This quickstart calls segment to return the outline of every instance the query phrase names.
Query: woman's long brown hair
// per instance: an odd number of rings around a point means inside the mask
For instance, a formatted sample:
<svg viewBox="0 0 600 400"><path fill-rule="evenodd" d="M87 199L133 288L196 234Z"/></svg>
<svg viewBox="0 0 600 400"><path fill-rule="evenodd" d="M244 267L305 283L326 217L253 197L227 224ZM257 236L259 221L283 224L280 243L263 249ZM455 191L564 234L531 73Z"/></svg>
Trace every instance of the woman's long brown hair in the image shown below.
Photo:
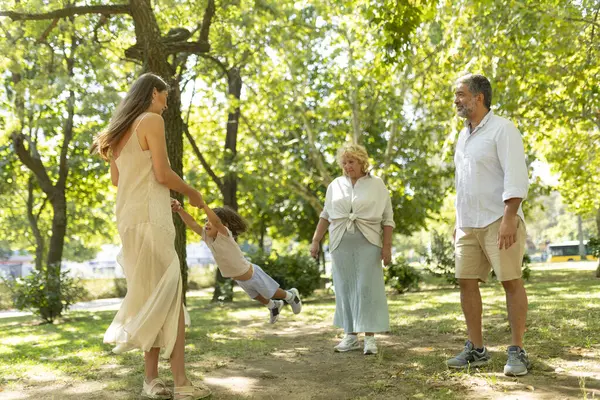
<svg viewBox="0 0 600 400"><path fill-rule="evenodd" d="M106 130L96 136L90 149L91 153L97 153L106 160L109 160L112 155L112 147L119 142L135 120L139 116L148 109L152 102L152 96L154 88L160 92L168 90L168 86L164 80L160 77L151 73L145 73L138 78L133 84L125 97L118 106L112 117Z"/></svg>

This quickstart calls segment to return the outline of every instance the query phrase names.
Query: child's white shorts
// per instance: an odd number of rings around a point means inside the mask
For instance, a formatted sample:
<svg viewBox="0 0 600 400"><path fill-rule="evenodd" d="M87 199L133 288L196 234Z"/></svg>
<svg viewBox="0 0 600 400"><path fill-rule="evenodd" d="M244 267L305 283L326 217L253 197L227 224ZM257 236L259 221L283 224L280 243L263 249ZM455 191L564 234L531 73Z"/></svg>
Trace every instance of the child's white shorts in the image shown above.
<svg viewBox="0 0 600 400"><path fill-rule="evenodd" d="M235 280L241 288L253 299L260 295L266 299L271 299L280 285L257 265L253 264L253 275L249 280L243 281Z"/></svg>

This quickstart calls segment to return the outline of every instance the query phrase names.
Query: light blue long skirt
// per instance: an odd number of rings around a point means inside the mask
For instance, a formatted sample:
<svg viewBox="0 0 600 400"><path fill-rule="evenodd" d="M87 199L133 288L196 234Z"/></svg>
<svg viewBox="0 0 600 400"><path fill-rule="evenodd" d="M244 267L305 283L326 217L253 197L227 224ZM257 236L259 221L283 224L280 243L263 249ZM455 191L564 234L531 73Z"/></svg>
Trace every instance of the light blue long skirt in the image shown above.
<svg viewBox="0 0 600 400"><path fill-rule="evenodd" d="M370 243L356 227L354 233L345 232L339 245L331 254L333 262L332 271L336 302L336 309L334 319L334 325L344 329L345 333L360 332L384 332L389 331L389 314L384 281L381 257L381 248Z"/></svg>

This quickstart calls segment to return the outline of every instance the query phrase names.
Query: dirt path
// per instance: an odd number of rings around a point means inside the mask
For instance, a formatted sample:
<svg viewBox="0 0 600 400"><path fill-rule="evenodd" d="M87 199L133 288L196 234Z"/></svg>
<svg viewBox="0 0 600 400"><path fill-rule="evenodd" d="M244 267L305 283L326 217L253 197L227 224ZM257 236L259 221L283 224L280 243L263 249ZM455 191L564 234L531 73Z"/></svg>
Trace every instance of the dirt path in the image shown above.
<svg viewBox="0 0 600 400"><path fill-rule="evenodd" d="M219 359L197 357L189 362L190 370L196 377L202 376L214 392L213 399L382 399L459 399L466 398L489 399L582 399L587 392L587 398L600 397L600 348L580 349L580 354L573 354L572 366L566 359L561 367L534 358L535 368L528 376L519 379L505 377L501 372L505 358L501 348L490 348L495 360L488 369L469 373L451 373L442 365L444 359L456 349L456 339L449 334L436 334L422 340L404 341L401 335L380 335L380 353L375 356L365 356L359 351L339 355L331 350L339 333L327 323L313 324L282 320L275 326L260 330L256 339L267 344L262 348L244 352L242 356ZM131 386L124 390L114 383L124 375L132 374L132 383L141 378L141 371L131 371L119 365L105 365L97 381L79 381L50 376L33 376L15 390L0 392L0 399L74 399L81 400L104 399L138 399ZM257 325L256 321L243 321L246 327ZM238 328L244 330L244 324Z"/></svg>

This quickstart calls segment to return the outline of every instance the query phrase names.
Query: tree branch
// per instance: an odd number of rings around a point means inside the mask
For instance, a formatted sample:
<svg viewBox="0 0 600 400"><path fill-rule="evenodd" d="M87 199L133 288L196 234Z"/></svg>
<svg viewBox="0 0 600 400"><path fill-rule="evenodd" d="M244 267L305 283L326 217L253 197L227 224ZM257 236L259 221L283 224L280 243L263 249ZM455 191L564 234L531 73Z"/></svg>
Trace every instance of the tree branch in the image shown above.
<svg viewBox="0 0 600 400"><path fill-rule="evenodd" d="M0 17L7 17L14 21L21 21L42 20L71 17L76 15L95 14L113 15L114 14L131 14L131 10L129 4L119 4L115 5L87 6L72 6L44 13L34 13L36 14L21 13L13 11L0 11Z"/></svg>
<svg viewBox="0 0 600 400"><path fill-rule="evenodd" d="M183 42L165 43L164 52L165 55L184 53L197 54L201 55L210 51L210 44L207 42ZM143 46L139 43L125 50L125 56L132 59L144 61Z"/></svg>
<svg viewBox="0 0 600 400"><path fill-rule="evenodd" d="M290 183L290 188L298 195L308 202L319 215L323 211L323 207L320 200L310 191L304 186L298 182L294 179L291 179L286 182Z"/></svg>
<svg viewBox="0 0 600 400"><path fill-rule="evenodd" d="M600 27L600 23L599 23L595 21L588 20L581 18L565 18L565 20L575 22L582 22L584 23L593 25L597 27Z"/></svg>
<svg viewBox="0 0 600 400"><path fill-rule="evenodd" d="M391 162L392 158L392 152L394 144L396 140L396 136L398 129L398 124L396 119L393 119L391 125L390 132L390 136L386 148L384 158L384 164L383 166L385 182L387 179L387 171L389 171L389 166Z"/></svg>
<svg viewBox="0 0 600 400"><path fill-rule="evenodd" d="M52 22L50 24L42 34L37 40L38 43L43 42L45 41L49 34L56 26L58 24L59 18L54 18Z"/></svg>
<svg viewBox="0 0 600 400"><path fill-rule="evenodd" d="M224 187L223 181L217 176L208 163L200 151L194 139L189 131L189 126L186 124L184 124L184 132L188 140L192 147L195 154L198 158L205 169L213 181L218 187L221 192L223 191Z"/></svg>
<svg viewBox="0 0 600 400"><path fill-rule="evenodd" d="M36 176L39 185L46 195L50 198L54 197L55 189L48 175L45 167L39 157L33 157L28 149L25 148L24 142L26 138L20 133L16 132L11 135L15 151L21 162L31 170Z"/></svg>
<svg viewBox="0 0 600 400"><path fill-rule="evenodd" d="M309 154L319 172L320 172L324 185L327 186L331 183L332 179L330 174L323 162L322 156L316 147L314 138L314 134L305 113L301 112L300 114L306 133L307 133Z"/></svg>
<svg viewBox="0 0 600 400"><path fill-rule="evenodd" d="M209 36L210 26L212 22L212 18L215 13L215 5L214 0L208 0L207 6L204 14L200 32L200 41L208 43Z"/></svg>
<svg viewBox="0 0 600 400"><path fill-rule="evenodd" d="M199 54L199 56L212 61L222 70L223 74L220 78L227 75L229 71L228 70L227 66L221 61L217 58L209 54Z"/></svg>

